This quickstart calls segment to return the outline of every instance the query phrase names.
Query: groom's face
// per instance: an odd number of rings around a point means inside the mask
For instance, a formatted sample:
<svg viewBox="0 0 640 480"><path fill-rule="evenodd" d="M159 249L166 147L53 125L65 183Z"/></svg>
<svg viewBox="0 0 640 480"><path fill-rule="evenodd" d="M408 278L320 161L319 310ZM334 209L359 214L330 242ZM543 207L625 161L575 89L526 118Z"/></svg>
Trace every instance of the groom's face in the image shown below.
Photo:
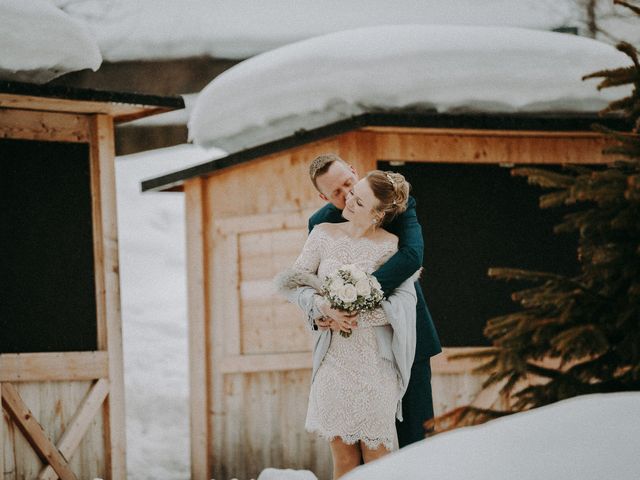
<svg viewBox="0 0 640 480"><path fill-rule="evenodd" d="M348 194L358 180L356 172L354 168L339 161L334 161L326 172L316 178L316 183L322 199L331 203L337 208L341 210L345 208L346 199Z"/></svg>

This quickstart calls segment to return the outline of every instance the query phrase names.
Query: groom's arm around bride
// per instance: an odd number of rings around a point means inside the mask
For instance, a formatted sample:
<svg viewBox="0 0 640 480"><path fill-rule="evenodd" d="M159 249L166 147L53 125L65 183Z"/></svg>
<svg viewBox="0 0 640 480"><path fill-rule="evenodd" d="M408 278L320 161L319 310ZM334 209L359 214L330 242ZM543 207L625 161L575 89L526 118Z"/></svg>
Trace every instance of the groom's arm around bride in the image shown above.
<svg viewBox="0 0 640 480"><path fill-rule="evenodd" d="M433 417L433 406L430 382L431 378L430 357L440 352L441 348L435 327L423 295L419 282L415 282L417 305L416 332L416 352L409 385L403 399L403 422L397 422L397 428L400 447L423 439L425 434L423 426L424 422ZM384 227L399 238L398 251L374 273L387 297L400 285L422 267L424 244L422 232L416 213L416 200L411 196L406 210ZM310 217L308 226L310 231L321 222L337 223L345 221L342 216L347 194L358 179L355 169L336 155L330 154L317 157L310 166L310 178L322 198L328 203Z"/></svg>

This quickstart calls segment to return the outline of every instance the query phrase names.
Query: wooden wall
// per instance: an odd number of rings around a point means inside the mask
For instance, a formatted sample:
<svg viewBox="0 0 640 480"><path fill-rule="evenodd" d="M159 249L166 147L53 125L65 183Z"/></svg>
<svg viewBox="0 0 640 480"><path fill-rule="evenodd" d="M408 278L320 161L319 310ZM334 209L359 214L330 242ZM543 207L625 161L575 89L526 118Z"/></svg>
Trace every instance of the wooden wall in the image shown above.
<svg viewBox="0 0 640 480"><path fill-rule="evenodd" d="M352 163L360 173L375 168L378 160L405 161L510 162L551 162L551 153L565 159L597 159L603 142L592 134L546 135L537 131L524 133L431 131L422 133L415 129L385 129L371 128L316 142L185 182L186 201L191 383L192 479L255 478L264 467L309 468L322 480L331 477L331 462L327 444L304 431L311 368L311 338L298 311L273 292L272 276L293 263L307 237L307 217L323 204L308 178L308 163L319 154L333 151ZM471 372L476 364L470 360L452 362L448 356L467 349L449 349L432 359L435 410L438 414L477 399L485 406L504 402L494 394L482 399L476 398L484 378Z"/></svg>
<svg viewBox="0 0 640 480"><path fill-rule="evenodd" d="M0 139L18 139L25 141L88 143L90 195L84 201L88 202L92 243L88 248L93 251L93 285L88 286L95 294L95 312L90 319L95 337L86 351L55 351L24 353L0 353L0 394L4 414L0 420L0 480L47 479L61 478L65 480L101 478L118 480L126 478L124 412L124 396L116 218L113 125L112 117L105 114L73 114L0 107ZM39 98L41 109L56 108L57 102ZM18 96L7 100L7 105L17 105L25 99ZM52 155L47 168L56 169L56 155ZM32 277L35 282L37 272L14 272ZM74 264L73 251L65 261ZM28 341L23 339L21 345L28 351ZM42 248L51 248L42 237ZM23 191L23 195L36 195L34 191ZM2 162L11 162L13 158L1 158ZM9 321L18 322L25 319L13 318ZM51 331L39 333L43 335L52 335ZM46 169L38 174L47 176Z"/></svg>

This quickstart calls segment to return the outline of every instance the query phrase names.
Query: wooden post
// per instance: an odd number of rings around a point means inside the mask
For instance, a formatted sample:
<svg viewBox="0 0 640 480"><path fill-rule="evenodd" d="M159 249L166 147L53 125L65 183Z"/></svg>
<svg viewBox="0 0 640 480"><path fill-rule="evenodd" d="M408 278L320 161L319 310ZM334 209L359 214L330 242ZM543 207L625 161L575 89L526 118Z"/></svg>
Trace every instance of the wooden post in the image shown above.
<svg viewBox="0 0 640 480"><path fill-rule="evenodd" d="M207 367L209 359L209 337L207 325L207 297L206 293L207 277L205 273L206 257L204 240L205 232L204 191L203 180L198 178L187 182L185 188L186 248L188 306L189 367L190 399L191 476L192 480L209 480L211 473L208 448L210 444L208 396L210 389L210 373Z"/></svg>
<svg viewBox="0 0 640 480"><path fill-rule="evenodd" d="M93 199L95 256L98 315L98 349L109 351L108 358L110 390L104 409L105 421L105 438L107 479L118 480L126 478L126 445L124 399L123 356L119 286L118 256L114 151L114 130L112 117L99 113L90 117L92 195Z"/></svg>
<svg viewBox="0 0 640 480"><path fill-rule="evenodd" d="M3 429L4 424L2 408L2 394L3 384L0 379L0 480L4 480L4 473L5 469L4 458L5 454L4 449L5 449L4 438L4 427Z"/></svg>

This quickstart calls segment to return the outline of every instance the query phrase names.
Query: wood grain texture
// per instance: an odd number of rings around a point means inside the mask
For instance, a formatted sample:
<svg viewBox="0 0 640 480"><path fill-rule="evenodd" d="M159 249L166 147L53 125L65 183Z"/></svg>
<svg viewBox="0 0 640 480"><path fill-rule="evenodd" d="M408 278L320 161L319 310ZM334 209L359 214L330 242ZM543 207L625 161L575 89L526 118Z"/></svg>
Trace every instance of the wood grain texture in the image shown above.
<svg viewBox="0 0 640 480"><path fill-rule="evenodd" d="M97 298L98 310L98 347L109 352L109 370L110 392L104 408L105 419L108 425L105 431L105 440L108 471L106 476L111 479L126 479L126 445L124 405L123 353L120 302L115 177L113 119L106 115L91 115L90 120L91 141L90 150L94 208L95 244L96 271L98 294Z"/></svg>
<svg viewBox="0 0 640 480"><path fill-rule="evenodd" d="M60 438L56 446L65 458L71 458L90 426L95 417L99 412L105 399L109 392L109 382L105 379L100 379L91 389L71 420L65 427L63 435ZM38 476L38 480L56 480L58 476L53 468L49 465L42 470Z"/></svg>
<svg viewBox="0 0 640 480"><path fill-rule="evenodd" d="M186 249L188 318L189 366L190 401L191 476L192 479L210 480L210 466L208 448L210 439L208 413L208 400L210 381L208 365L210 353L207 320L207 303L206 295L209 278L205 274L206 270L204 224L203 182L200 178L185 182Z"/></svg>
<svg viewBox="0 0 640 480"><path fill-rule="evenodd" d="M128 121L147 116L165 112L172 110L172 108L168 108L151 106L84 100L74 100L62 98L42 97L38 97L26 95L0 93L0 108L13 109L30 110L48 112L62 112L84 114L102 114L113 118L117 121Z"/></svg>
<svg viewBox="0 0 640 480"><path fill-rule="evenodd" d="M32 412L52 442L59 442L91 390L93 381L52 381L50 382L24 382L13 384L24 402ZM4 449L2 455L5 465L5 480L35 479L45 466L18 428L15 422L9 418L8 413L4 410L4 416L0 420L0 430L2 434ZM102 412L99 408L97 413L88 423L82 440L72 454L68 456L62 452L76 476L81 479L106 478L104 435L104 420Z"/></svg>
<svg viewBox="0 0 640 480"><path fill-rule="evenodd" d="M71 142L88 142L89 136L88 122L86 116L68 113L61 113L5 109L0 107L0 138L42 141Z"/></svg>
<svg viewBox="0 0 640 480"><path fill-rule="evenodd" d="M36 452L44 462L48 463L55 471L62 480L76 480L77 478L71 469L67 461L56 447L47 436L44 430L40 424L34 417L32 413L24 403L18 392L11 383L4 382L0 393L2 397L2 405L8 412L12 419Z"/></svg>
<svg viewBox="0 0 640 480"><path fill-rule="evenodd" d="M379 127L375 129L370 128L354 133L365 137L369 149L373 149L374 155L378 160L414 162L522 164L530 163L547 164L572 163L604 163L610 160L601 153L606 141L603 136L594 133L576 132L551 132L499 131L444 129L400 129L392 127Z"/></svg>
<svg viewBox="0 0 640 480"><path fill-rule="evenodd" d="M103 351L88 352L65 352L43 353L0 354L0 382L64 381L77 380L89 380L108 377L108 353Z"/></svg>

